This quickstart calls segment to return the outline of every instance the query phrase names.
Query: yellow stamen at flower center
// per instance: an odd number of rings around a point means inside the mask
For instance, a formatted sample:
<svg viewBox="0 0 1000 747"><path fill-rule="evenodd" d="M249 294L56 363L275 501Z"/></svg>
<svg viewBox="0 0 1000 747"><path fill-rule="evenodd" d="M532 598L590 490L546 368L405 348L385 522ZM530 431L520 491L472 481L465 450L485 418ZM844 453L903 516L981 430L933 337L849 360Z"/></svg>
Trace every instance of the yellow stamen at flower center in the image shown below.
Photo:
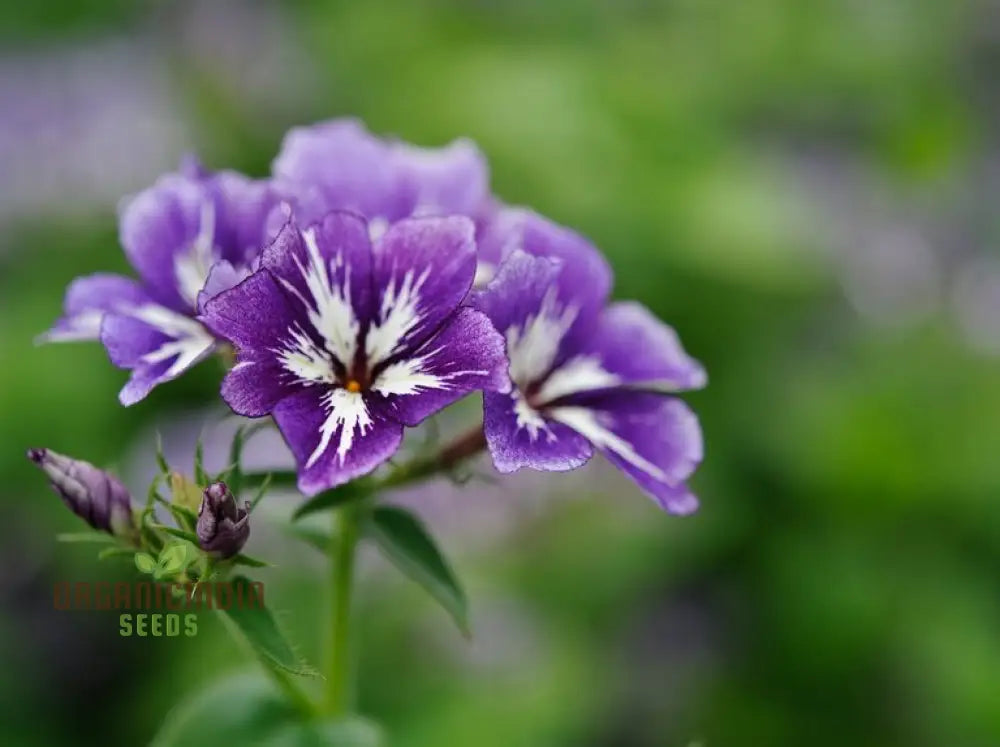
<svg viewBox="0 0 1000 747"><path fill-rule="evenodd" d="M346 390L352 393L357 393L361 391L361 385L356 379L351 379L347 382L346 386Z"/></svg>

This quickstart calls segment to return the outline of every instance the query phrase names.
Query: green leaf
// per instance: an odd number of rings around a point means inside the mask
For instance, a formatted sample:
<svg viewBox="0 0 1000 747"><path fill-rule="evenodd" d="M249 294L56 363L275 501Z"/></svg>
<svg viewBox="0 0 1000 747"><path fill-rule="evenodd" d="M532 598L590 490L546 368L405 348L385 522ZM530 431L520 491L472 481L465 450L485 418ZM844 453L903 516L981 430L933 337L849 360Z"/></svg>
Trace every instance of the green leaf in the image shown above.
<svg viewBox="0 0 1000 747"><path fill-rule="evenodd" d="M208 487L210 479L204 469L204 450L202 434L200 433L195 445L194 466L194 479L196 484L202 488Z"/></svg>
<svg viewBox="0 0 1000 747"><path fill-rule="evenodd" d="M179 542L175 542L170 544L162 550L159 556L159 566L162 573L166 575L175 574L179 572L185 567L187 559L187 546Z"/></svg>
<svg viewBox="0 0 1000 747"><path fill-rule="evenodd" d="M268 480L274 487L296 487L297 483L297 473L294 471L287 471L279 470L265 473L257 472L246 473L243 475L244 487L249 486L260 485L264 480Z"/></svg>
<svg viewBox="0 0 1000 747"><path fill-rule="evenodd" d="M252 513L258 504L265 496L267 491L270 486L272 478L271 474L268 474L260 484L258 489L254 497L251 501L248 510L248 512Z"/></svg>
<svg viewBox="0 0 1000 747"><path fill-rule="evenodd" d="M195 533L167 526L159 525L157 528L175 537L179 538L197 545L198 541L197 535Z"/></svg>
<svg viewBox="0 0 1000 747"><path fill-rule="evenodd" d="M224 618L233 624L263 663L277 670L304 676L316 676L317 672L302 660L282 632L270 611L263 606L245 603L239 606L235 602L230 609L221 612ZM237 576L232 579L234 601L242 596L243 600L249 599L252 592L250 588L251 581L244 576Z"/></svg>
<svg viewBox="0 0 1000 747"><path fill-rule="evenodd" d="M230 449L229 468L218 478L225 481L233 494L239 496L243 486L242 455L246 442L269 424L265 421L247 425L242 425L237 428L234 434Z"/></svg>
<svg viewBox="0 0 1000 747"><path fill-rule="evenodd" d="M303 540L308 544L323 553L327 554L332 551L331 545L333 540L329 531L306 524L287 524L286 527L291 533Z"/></svg>
<svg viewBox="0 0 1000 747"><path fill-rule="evenodd" d="M171 471L164 454L161 435L158 431L156 434L156 460L162 475L165 476Z"/></svg>
<svg viewBox="0 0 1000 747"><path fill-rule="evenodd" d="M104 544L114 542L115 538L108 534L96 531L86 531L75 533L62 533L57 535L57 541L68 543L100 543Z"/></svg>
<svg viewBox="0 0 1000 747"><path fill-rule="evenodd" d="M159 494L158 489L160 484L165 478L165 474L157 474L151 483L147 493L147 501L146 499L145 509L150 510L154 505L155 501L159 500L162 502L166 502Z"/></svg>
<svg viewBox="0 0 1000 747"><path fill-rule="evenodd" d="M186 531L193 531L197 522L197 514L184 506L159 499L162 504L168 509L174 519L181 528Z"/></svg>
<svg viewBox="0 0 1000 747"><path fill-rule="evenodd" d="M393 506L379 506L374 509L370 521L365 524L366 534L373 539L385 556L402 572L425 589L451 616L463 634L468 637L470 633L467 616L467 603L465 595L454 573L420 520L410 512L402 508Z"/></svg>
<svg viewBox="0 0 1000 747"><path fill-rule="evenodd" d="M134 557L135 550L117 547L109 547L102 550L97 556L98 560L102 560L114 557Z"/></svg>
<svg viewBox="0 0 1000 747"><path fill-rule="evenodd" d="M336 508L348 503L368 497L373 491L376 484L372 478L361 478L324 492L303 504L293 513L292 519L297 520L319 511Z"/></svg>
<svg viewBox="0 0 1000 747"><path fill-rule="evenodd" d="M151 574L156 570L157 566L156 560L153 557L146 553L135 553L135 564L139 571L145 574Z"/></svg>
<svg viewBox="0 0 1000 747"><path fill-rule="evenodd" d="M171 472L167 477L167 482L170 488L172 497L171 504L184 510L194 516L201 505L204 487L188 479L179 472Z"/></svg>
<svg viewBox="0 0 1000 747"><path fill-rule="evenodd" d="M327 720L305 720L275 685L258 672L235 675L212 683L208 688L189 697L169 713L151 747L194 747L224 744L241 745L268 745L272 747L385 747L386 743L380 729L369 720L356 716Z"/></svg>
<svg viewBox="0 0 1000 747"><path fill-rule="evenodd" d="M231 560L235 565L241 565L254 568L271 567L271 563L240 553L231 558Z"/></svg>

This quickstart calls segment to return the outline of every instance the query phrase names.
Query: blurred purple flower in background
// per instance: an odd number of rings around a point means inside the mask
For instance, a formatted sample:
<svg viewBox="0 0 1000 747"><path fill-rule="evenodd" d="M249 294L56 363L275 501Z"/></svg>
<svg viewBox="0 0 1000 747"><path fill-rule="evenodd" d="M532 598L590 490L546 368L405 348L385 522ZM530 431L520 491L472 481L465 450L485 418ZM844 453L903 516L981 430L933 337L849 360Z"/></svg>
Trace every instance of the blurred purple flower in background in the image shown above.
<svg viewBox="0 0 1000 747"><path fill-rule="evenodd" d="M377 239L392 222L411 216L465 215L474 218L483 218L490 206L489 173L485 158L472 141L461 139L441 148L423 148L398 141L374 137L359 120L336 119L306 127L293 128L286 135L272 168L276 188L293 203L298 221L304 224L317 221L331 210L344 209L359 213L367 219L372 239Z"/></svg>
<svg viewBox="0 0 1000 747"><path fill-rule="evenodd" d="M317 81L312 60L297 42L287 11L278 5L241 0L204 0L162 6L155 23L135 30L126 37L107 36L21 51L13 47L0 56L0 98L17 104L0 110L0 224L47 215L55 208L66 217L85 217L111 208L122 195L136 191L158 174L173 168L181 154L212 135L203 131L192 92L171 68L171 59L182 59L194 78L253 115L245 126L281 127L314 97ZM216 157L230 146L230 138L219 138L209 149Z"/></svg>

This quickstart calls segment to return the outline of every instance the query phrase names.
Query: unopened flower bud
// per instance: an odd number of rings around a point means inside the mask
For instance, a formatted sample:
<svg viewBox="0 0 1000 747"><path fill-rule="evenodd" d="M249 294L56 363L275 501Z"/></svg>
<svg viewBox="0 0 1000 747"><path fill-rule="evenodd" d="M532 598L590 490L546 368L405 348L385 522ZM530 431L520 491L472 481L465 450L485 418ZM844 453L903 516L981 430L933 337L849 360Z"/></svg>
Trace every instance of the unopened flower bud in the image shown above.
<svg viewBox="0 0 1000 747"><path fill-rule="evenodd" d="M205 551L215 553L224 558L237 554L247 540L250 532L249 521L249 502L242 508L238 507L235 499L224 482L216 482L206 488L199 508L196 529L199 545Z"/></svg>
<svg viewBox="0 0 1000 747"><path fill-rule="evenodd" d="M27 456L45 472L54 490L71 510L94 528L122 537L135 536L135 527L131 504L131 497L127 489L117 478L87 462L71 458L47 449L28 449Z"/></svg>

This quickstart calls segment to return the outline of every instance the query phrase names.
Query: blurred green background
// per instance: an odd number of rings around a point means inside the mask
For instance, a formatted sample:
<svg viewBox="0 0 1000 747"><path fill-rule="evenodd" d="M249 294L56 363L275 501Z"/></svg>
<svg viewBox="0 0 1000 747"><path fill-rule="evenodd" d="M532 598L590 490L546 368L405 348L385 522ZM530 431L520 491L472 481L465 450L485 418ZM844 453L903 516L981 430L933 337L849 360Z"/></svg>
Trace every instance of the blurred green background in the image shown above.
<svg viewBox="0 0 1000 747"><path fill-rule="evenodd" d="M490 159L494 191L586 233L607 253L617 272L615 296L641 299L675 327L710 373L710 387L687 398L702 417L708 458L693 482L704 506L694 518L668 518L625 481L595 464L593 481L530 480L478 504L494 512L447 524L448 507L425 514L469 587L476 638L467 645L420 593L370 559L360 602L360 705L403 747L550 745L910 745L989 746L1000 739L1000 7L963 0L842 0L459 2L111 2L96 0L5 1L0 6L0 533L0 740L9 745L145 744L177 698L247 659L206 614L194 640L122 639L110 613L52 611L51 581L122 577L129 569L96 563L88 546L55 544L54 533L80 528L22 456L27 446L45 445L137 476L152 450L151 430L218 419L217 368L208 364L127 411L115 399L124 378L97 345L32 346L59 312L64 287L74 276L100 269L128 272L116 240L114 205L194 149L210 165L264 175L287 127L339 115L359 115L372 130L435 146L463 134L476 140ZM316 659L324 564L257 524L250 549L280 564L260 575L306 655Z"/></svg>

